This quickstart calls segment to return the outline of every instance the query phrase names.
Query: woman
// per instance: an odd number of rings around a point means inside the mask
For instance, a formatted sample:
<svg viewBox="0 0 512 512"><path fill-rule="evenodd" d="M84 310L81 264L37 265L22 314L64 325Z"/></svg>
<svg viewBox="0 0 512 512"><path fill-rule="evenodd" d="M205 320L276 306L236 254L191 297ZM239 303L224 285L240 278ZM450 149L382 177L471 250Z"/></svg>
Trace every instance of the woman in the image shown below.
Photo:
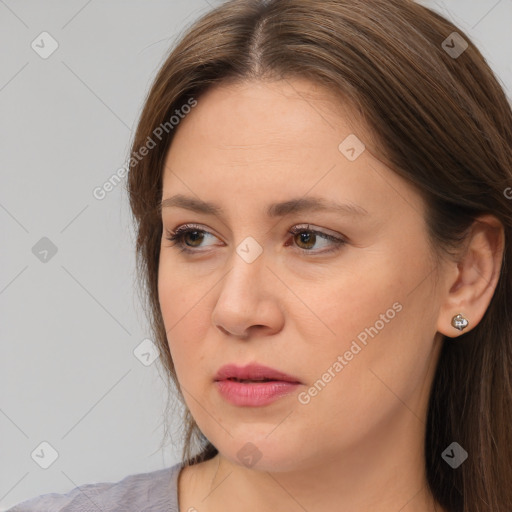
<svg viewBox="0 0 512 512"><path fill-rule="evenodd" d="M506 96L479 51L462 31L436 13L408 0L230 0L206 15L189 30L164 63L147 98L133 142L128 187L138 232L137 253L151 320L164 367L185 406L185 441L182 462L166 470L127 477L119 483L95 484L45 498L58 510L139 510L221 511L314 510L488 512L512 510L511 399L512 324L508 310L512 296L512 112ZM43 496L12 510L42 510Z"/></svg>

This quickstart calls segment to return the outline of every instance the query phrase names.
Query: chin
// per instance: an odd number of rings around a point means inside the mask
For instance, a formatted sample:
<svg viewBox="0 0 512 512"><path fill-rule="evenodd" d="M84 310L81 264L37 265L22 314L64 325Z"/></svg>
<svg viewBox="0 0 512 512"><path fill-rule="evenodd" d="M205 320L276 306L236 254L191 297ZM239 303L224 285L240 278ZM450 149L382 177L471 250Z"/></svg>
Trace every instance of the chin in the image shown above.
<svg viewBox="0 0 512 512"><path fill-rule="evenodd" d="M224 458L228 459L231 463L243 468L255 471L268 472L285 472L297 470L304 462L303 443L297 443L297 446L287 445L283 444L283 440L276 439L270 440L263 437L259 440L245 441L233 439L223 452L222 447L219 451Z"/></svg>

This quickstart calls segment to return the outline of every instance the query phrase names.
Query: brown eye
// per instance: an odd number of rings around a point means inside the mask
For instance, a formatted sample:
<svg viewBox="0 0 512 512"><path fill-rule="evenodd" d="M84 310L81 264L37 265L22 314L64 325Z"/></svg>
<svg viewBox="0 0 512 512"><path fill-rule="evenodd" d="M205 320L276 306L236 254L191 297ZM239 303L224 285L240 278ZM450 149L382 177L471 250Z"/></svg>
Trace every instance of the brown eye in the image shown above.
<svg viewBox="0 0 512 512"><path fill-rule="evenodd" d="M204 238L204 232L197 230L188 230L187 232L183 233L182 234L182 240L184 240L187 246L188 245L189 245L193 247L200 246L200 244ZM193 242L189 244L187 242L187 238ZM196 245L195 244L196 242L200 242Z"/></svg>
<svg viewBox="0 0 512 512"><path fill-rule="evenodd" d="M284 244L287 246L294 245L304 254L311 255L324 255L338 250L347 243L343 238L334 236L318 230L310 229L309 226L295 227L287 232L293 236L293 242ZM184 225L179 227L174 232L166 231L166 240L174 242L173 247L180 249L180 252L193 253L205 253L199 248L214 244L202 244L209 237L217 238L216 236L205 230L199 228L193 225ZM312 250L321 242L320 248L327 247L326 249L320 250Z"/></svg>
<svg viewBox="0 0 512 512"><path fill-rule="evenodd" d="M324 232L312 229L308 226L297 226L291 229L289 232L293 237L295 244L304 254L321 255L335 251L341 248L346 242L343 238L336 237ZM312 250L318 242L324 242L324 246L331 247L324 250Z"/></svg>
<svg viewBox="0 0 512 512"><path fill-rule="evenodd" d="M316 240L316 234L312 232L304 231L302 231L294 236L295 239L300 248L307 249L311 249L314 247ZM306 247L302 246L302 244L306 244Z"/></svg>
<svg viewBox="0 0 512 512"><path fill-rule="evenodd" d="M173 232L168 231L166 234L166 239L175 243L172 245L184 252L194 253L201 252L194 249L201 247L203 241L209 237L217 238L214 235L202 229L189 225L184 225L179 227Z"/></svg>

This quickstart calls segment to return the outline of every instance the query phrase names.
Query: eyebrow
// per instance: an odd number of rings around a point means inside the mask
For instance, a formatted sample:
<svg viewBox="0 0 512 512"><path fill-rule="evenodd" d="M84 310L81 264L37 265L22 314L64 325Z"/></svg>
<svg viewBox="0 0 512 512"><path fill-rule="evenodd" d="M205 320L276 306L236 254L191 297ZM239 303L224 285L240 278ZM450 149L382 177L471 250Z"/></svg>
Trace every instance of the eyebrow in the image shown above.
<svg viewBox="0 0 512 512"><path fill-rule="evenodd" d="M266 212L270 218L281 217L307 211L333 211L339 213L354 215L368 215L367 210L362 207L352 203L341 204L316 197L303 197L288 200L283 202L275 203L269 205ZM161 201L160 209L173 207L177 207L208 215L222 216L225 212L221 207L213 203L204 201L193 197L188 197L181 194L178 194Z"/></svg>

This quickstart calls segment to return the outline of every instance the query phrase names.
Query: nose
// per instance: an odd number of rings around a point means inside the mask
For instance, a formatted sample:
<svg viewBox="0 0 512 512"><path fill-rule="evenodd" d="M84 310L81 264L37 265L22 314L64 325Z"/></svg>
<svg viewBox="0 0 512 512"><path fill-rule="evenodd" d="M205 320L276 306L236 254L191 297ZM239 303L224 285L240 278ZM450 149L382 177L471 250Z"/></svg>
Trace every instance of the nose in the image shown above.
<svg viewBox="0 0 512 512"><path fill-rule="evenodd" d="M284 317L278 295L284 291L280 282L266 266L266 262L263 256L258 257L254 262L248 263L235 253L233 259L233 266L221 281L221 289L212 314L213 325L226 335L247 339L255 335L268 335L277 333L283 328Z"/></svg>

